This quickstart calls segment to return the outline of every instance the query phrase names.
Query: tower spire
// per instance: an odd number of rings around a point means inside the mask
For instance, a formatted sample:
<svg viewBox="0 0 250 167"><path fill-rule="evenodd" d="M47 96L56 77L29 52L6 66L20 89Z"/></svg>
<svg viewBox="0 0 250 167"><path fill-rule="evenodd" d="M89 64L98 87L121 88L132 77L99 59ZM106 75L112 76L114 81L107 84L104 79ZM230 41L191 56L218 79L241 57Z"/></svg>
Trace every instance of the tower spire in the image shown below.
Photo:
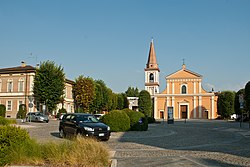
<svg viewBox="0 0 250 167"><path fill-rule="evenodd" d="M146 66L146 68L151 68L158 69L157 58L156 60L156 55L154 47L153 38L151 40L149 53L148 60Z"/></svg>
<svg viewBox="0 0 250 167"><path fill-rule="evenodd" d="M160 70L159 70L156 58L155 50L154 48L153 37L150 44L150 48L149 52L148 59L146 66L145 70L144 68L145 74L145 90L146 90L151 94L149 95L154 95L158 93L159 93L159 74Z"/></svg>

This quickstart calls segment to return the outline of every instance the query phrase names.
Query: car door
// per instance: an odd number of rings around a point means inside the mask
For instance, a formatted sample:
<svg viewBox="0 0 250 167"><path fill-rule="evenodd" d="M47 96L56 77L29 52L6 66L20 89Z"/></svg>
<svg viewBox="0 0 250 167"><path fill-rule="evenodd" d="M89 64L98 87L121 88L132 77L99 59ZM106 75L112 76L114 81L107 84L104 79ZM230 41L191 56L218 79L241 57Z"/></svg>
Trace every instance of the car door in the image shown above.
<svg viewBox="0 0 250 167"><path fill-rule="evenodd" d="M71 133L70 126L70 122L71 114L67 115L66 115L65 119L61 120L63 121L63 125L64 131L66 134L70 134Z"/></svg>
<svg viewBox="0 0 250 167"><path fill-rule="evenodd" d="M70 122L68 123L69 127L70 134L75 135L77 131L77 119L76 115L72 115L70 119Z"/></svg>

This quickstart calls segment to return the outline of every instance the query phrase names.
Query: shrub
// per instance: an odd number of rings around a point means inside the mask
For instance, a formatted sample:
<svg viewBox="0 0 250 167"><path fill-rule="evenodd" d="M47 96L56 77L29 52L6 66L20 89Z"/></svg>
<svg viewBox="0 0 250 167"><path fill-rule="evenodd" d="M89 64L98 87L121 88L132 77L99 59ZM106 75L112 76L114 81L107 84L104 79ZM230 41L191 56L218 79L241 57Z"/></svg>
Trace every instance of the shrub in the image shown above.
<svg viewBox="0 0 250 167"><path fill-rule="evenodd" d="M20 119L24 119L26 117L27 109L25 104L21 104L20 106L19 104L19 109L17 115L17 120L19 118Z"/></svg>
<svg viewBox="0 0 250 167"><path fill-rule="evenodd" d="M112 131L116 132L123 131L128 131L130 128L130 120L128 116L124 111L120 110L114 110L109 113L104 115L101 119L102 122L110 126L111 130Z"/></svg>
<svg viewBox="0 0 250 167"><path fill-rule="evenodd" d="M144 131L148 129L148 125L147 125L148 123L145 118L145 115L143 113L135 111L128 109L127 109L122 110L126 112L125 113L129 116L130 120L130 130L135 131Z"/></svg>
<svg viewBox="0 0 250 167"><path fill-rule="evenodd" d="M5 118L1 116L0 117L0 125L9 125L9 121Z"/></svg>
<svg viewBox="0 0 250 167"><path fill-rule="evenodd" d="M147 117L148 123L150 124L151 123L155 123L156 122L154 117Z"/></svg>
<svg viewBox="0 0 250 167"><path fill-rule="evenodd" d="M6 108L5 105L1 104L0 105L0 116L5 117L6 112Z"/></svg>
<svg viewBox="0 0 250 167"><path fill-rule="evenodd" d="M9 163L10 159L8 157L8 150L9 152L11 147L20 145L24 142L31 139L30 138L28 132L24 129L19 128L21 127L9 126L0 126L0 166L2 166L5 164Z"/></svg>

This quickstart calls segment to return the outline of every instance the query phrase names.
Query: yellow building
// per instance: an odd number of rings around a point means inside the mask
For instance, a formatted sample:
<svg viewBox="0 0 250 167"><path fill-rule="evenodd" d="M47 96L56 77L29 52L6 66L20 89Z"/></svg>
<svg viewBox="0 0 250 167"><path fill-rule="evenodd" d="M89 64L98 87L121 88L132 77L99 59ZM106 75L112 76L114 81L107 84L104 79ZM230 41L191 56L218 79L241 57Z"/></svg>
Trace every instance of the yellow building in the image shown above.
<svg viewBox="0 0 250 167"><path fill-rule="evenodd" d="M33 84L36 71L36 68L26 64L22 62L22 65L17 67L5 68L0 68L0 104L6 105L6 117L15 118L19 109L19 105L24 104L27 106L27 111L30 112L38 111L42 111L43 103L35 102L33 95ZM74 112L74 102L72 94L72 87L74 83L73 81L66 79L65 81L64 100L63 104L58 104L57 109L49 114L55 115L62 106L63 105L67 112Z"/></svg>
<svg viewBox="0 0 250 167"><path fill-rule="evenodd" d="M202 87L202 75L198 74L187 69L184 62L181 69L167 76L166 77L166 87L163 92L159 92L159 75L160 71L157 62L154 47L153 41L151 41L149 54L148 59L145 70L145 89L150 93L153 100L154 106L154 110L153 115L155 119L167 119L169 115L168 114L169 111L172 111L174 119L213 119L217 118L217 97L214 92L209 92L205 91Z"/></svg>

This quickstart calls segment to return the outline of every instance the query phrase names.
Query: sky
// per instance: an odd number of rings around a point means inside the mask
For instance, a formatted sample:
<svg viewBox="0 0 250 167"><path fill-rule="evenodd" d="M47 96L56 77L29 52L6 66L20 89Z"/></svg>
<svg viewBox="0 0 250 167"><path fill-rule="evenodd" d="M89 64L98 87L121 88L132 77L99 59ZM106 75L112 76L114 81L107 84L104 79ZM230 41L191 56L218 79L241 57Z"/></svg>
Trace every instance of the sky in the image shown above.
<svg viewBox="0 0 250 167"><path fill-rule="evenodd" d="M153 37L158 64L160 69L160 90L163 91L166 87L166 76L180 69L185 58L186 68L203 76L203 88L209 91L213 88L216 92L226 90L237 91L243 88L250 78L250 0L21 0L0 0L0 68L20 66L22 61L33 66L44 61L50 60L63 67L65 74L68 79L74 80L81 75L105 82L107 86L117 93L125 92L129 86L144 90L144 71L147 61L150 43Z"/></svg>

